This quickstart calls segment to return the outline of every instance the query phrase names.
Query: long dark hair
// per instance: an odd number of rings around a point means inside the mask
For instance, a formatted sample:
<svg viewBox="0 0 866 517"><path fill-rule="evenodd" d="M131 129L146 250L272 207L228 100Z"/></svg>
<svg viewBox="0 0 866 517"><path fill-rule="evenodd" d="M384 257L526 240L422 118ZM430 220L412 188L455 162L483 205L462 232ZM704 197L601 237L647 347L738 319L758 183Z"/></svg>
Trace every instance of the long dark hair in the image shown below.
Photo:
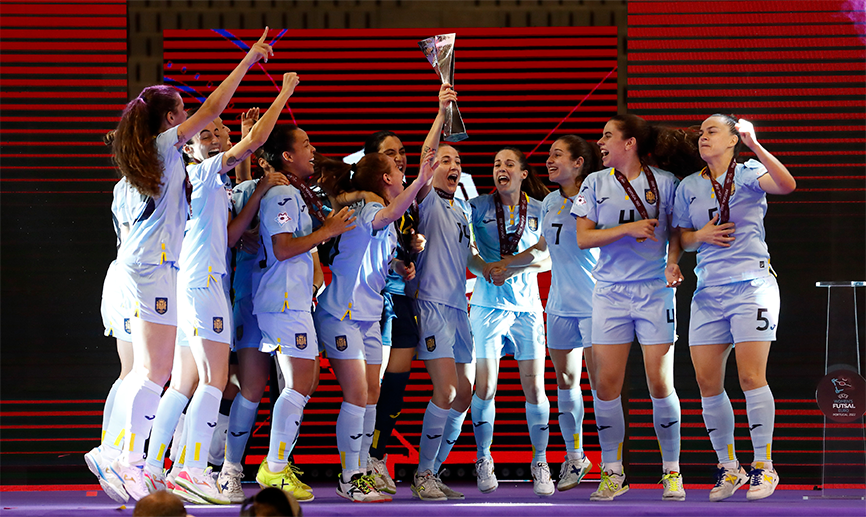
<svg viewBox="0 0 866 517"><path fill-rule="evenodd" d="M266 160L276 171L282 171L282 153L285 151L291 151L294 147L296 132L299 128L293 124L280 124L275 127L264 144L260 149L260 156Z"/></svg>
<svg viewBox="0 0 866 517"><path fill-rule="evenodd" d="M732 135L737 136L738 140L733 150L733 156L735 160L744 146L740 132L736 129L737 119L735 115L731 115L716 113L706 118L720 117L728 127Z"/></svg>
<svg viewBox="0 0 866 517"><path fill-rule="evenodd" d="M365 154L357 164L351 165L324 156L316 153L314 163L314 169L321 177L320 185L327 194L335 197L343 192L365 191L374 193L385 199L385 187L382 176L389 173L391 169L392 159L385 155L377 152Z"/></svg>
<svg viewBox="0 0 866 517"><path fill-rule="evenodd" d="M314 175L320 177L320 186L325 193L334 197L351 189L351 179L352 165L325 156L318 153L314 153Z"/></svg>
<svg viewBox="0 0 866 517"><path fill-rule="evenodd" d="M703 168L706 164L700 158L698 150L698 133L691 128L681 129L651 124L642 118L631 114L613 116L610 120L616 122L625 140L634 137L637 143L637 153L642 165L646 166L651 165L670 172L679 177L683 177Z"/></svg>
<svg viewBox="0 0 866 517"><path fill-rule="evenodd" d="M576 160L579 156L584 159L584 163L575 180L575 186L580 187L588 174L601 169L602 165L600 150L596 142L589 142L576 135L570 134L559 137L556 141L561 141L565 143L572 160Z"/></svg>
<svg viewBox="0 0 866 517"><path fill-rule="evenodd" d="M518 158L520 170L528 170L527 177L521 182L521 190L529 196L538 200L543 200L550 192L538 175L533 167L529 164L525 155L522 151L515 147L511 146L504 146L498 150L495 154L505 150L513 152Z"/></svg>
<svg viewBox="0 0 866 517"><path fill-rule="evenodd" d="M367 154L378 153L382 142L388 137L392 136L398 139L400 138L393 132L386 130L380 130L367 137L364 146L364 153Z"/></svg>
<svg viewBox="0 0 866 517"><path fill-rule="evenodd" d="M154 140L159 134L167 113L174 112L177 104L177 92L172 86L156 85L145 88L138 97L129 102L126 106L114 135L112 146L114 162L121 174L143 195L155 197L160 196L164 165L159 156Z"/></svg>

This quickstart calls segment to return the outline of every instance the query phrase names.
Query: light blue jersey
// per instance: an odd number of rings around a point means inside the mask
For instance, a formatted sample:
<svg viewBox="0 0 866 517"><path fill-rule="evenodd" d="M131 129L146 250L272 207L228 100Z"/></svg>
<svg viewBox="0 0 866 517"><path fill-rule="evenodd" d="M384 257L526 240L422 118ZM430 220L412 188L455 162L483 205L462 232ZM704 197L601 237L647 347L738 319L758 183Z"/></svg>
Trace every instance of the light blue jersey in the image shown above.
<svg viewBox="0 0 866 517"><path fill-rule="evenodd" d="M471 208L468 202L456 198L450 201L442 198L432 189L419 205L419 218L417 232L424 235L427 240L425 250L418 255L416 265L416 278L407 284L407 294L417 299L440 303L467 312L466 291L466 274L471 242Z"/></svg>
<svg viewBox="0 0 866 517"><path fill-rule="evenodd" d="M592 273L599 283L611 283L634 282L663 278L666 265L670 222L674 207L676 188L679 182L672 173L651 167L658 187L660 199L650 203L652 197L650 187L643 170L638 178L630 182L635 191L641 198L650 218L658 218L658 224L654 234L658 242L647 239L640 243L633 237L627 236L600 248L598 261ZM596 223L596 229L606 229L642 219L641 215L627 196L623 187L615 177L613 167L590 174L583 183L571 211L572 215L586 218Z"/></svg>
<svg viewBox="0 0 866 517"><path fill-rule="evenodd" d="M765 239L763 220L767 210L766 194L757 180L768 171L757 160L750 160L743 164L736 164L732 189L729 201L730 214L729 221L735 224L734 239L729 248L702 243L697 251L695 273L697 277L697 289L707 286L723 285L763 277L770 275L770 259ZM674 217L674 226L686 229L701 229L719 211L719 205L709 179L697 172L684 179L677 190ZM723 186L727 172L716 180Z"/></svg>
<svg viewBox="0 0 866 517"><path fill-rule="evenodd" d="M541 311L542 307L537 282L537 273L528 272L514 275L507 279L503 286L496 286L484 280L477 281L469 305L516 311ZM495 193L479 196L470 201L472 208L472 224L476 245L481 258L487 263L496 262L501 259L499 237L493 196L499 194ZM528 197L527 212L527 220L516 253L522 252L537 243L542 233L542 202ZM519 207L502 206L506 220L506 233L514 233L519 222Z"/></svg>
<svg viewBox="0 0 866 517"><path fill-rule="evenodd" d="M259 209L261 245L258 257L267 264L254 288L254 314L258 314L290 310L310 312L313 293L313 265L312 250L279 262L274 255L272 236L284 233L291 233L296 239L312 233L312 221L305 203L299 191L290 185L279 185L271 188L262 199Z"/></svg>
<svg viewBox="0 0 866 517"><path fill-rule="evenodd" d="M131 225L128 237L121 245L118 255L120 261L130 266L145 264L159 265L165 262L177 262L180 255L184 228L188 213L185 192L185 172L180 150L175 147L177 141L177 126L157 135L155 142L160 159L163 165L163 178L159 197L155 198L143 195L131 185L127 185L125 205Z"/></svg>
<svg viewBox="0 0 866 517"><path fill-rule="evenodd" d="M384 304L382 293L385 286L390 261L394 256L397 243L396 231L392 223L377 231L372 226L375 215L385 208L382 204L373 202L366 204L355 212L355 228L337 237L331 252L331 263L332 281L318 298L318 310L323 310L339 320L346 318L357 321L380 321Z"/></svg>
<svg viewBox="0 0 866 517"><path fill-rule="evenodd" d="M595 284L591 272L598 260L598 247L583 251L577 245L575 219L570 213L574 200L563 196L560 189L546 196L542 204L543 224L543 233L551 259L551 280L550 289L545 310L550 315L584 318L592 316L592 295Z"/></svg>
<svg viewBox="0 0 866 517"><path fill-rule="evenodd" d="M114 229L116 234L116 247L119 251L122 240L122 236L121 227L129 224L128 216L125 204L126 202L126 191L128 183L124 176L116 184L113 189L113 197L111 206L111 210Z"/></svg>
<svg viewBox="0 0 866 517"><path fill-rule="evenodd" d="M256 254L252 254L242 250L238 250L235 259L235 273L232 286L234 290L235 301L252 294L252 275L254 270L258 268L258 262ZM259 179L242 182L233 188L232 195L232 200L235 216L241 212L257 187Z"/></svg>
<svg viewBox="0 0 866 517"><path fill-rule="evenodd" d="M190 217L179 261L179 282L187 287L198 288L210 287L213 282L219 282L222 289L223 276L228 272L226 261L228 216L230 208L230 201L225 188L226 176L219 174L222 167L223 152L197 164L190 164L186 169L193 188L190 206Z"/></svg>

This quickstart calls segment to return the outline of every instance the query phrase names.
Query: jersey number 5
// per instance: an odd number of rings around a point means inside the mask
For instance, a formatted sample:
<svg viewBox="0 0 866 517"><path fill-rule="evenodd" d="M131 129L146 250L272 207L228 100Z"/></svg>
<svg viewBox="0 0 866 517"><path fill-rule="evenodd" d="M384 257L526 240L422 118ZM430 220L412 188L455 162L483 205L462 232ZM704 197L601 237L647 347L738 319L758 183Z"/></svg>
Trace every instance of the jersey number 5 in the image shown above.
<svg viewBox="0 0 866 517"><path fill-rule="evenodd" d="M762 322L762 326L756 327L756 330L763 331L767 330L770 325L769 320L763 315L769 310L765 308L757 308L757 321Z"/></svg>

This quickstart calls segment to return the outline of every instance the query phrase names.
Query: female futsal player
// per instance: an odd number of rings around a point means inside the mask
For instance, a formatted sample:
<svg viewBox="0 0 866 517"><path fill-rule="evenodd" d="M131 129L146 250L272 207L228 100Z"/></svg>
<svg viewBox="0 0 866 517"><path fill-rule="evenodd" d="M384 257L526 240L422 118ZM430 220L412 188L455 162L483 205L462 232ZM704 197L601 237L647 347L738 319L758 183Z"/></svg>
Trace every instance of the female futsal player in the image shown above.
<svg viewBox="0 0 866 517"><path fill-rule="evenodd" d="M132 372L124 380L118 396L128 414L125 429L126 446L121 456L114 459L111 468L123 481L128 494L138 499L147 494L142 472L144 443L150 431L162 390L171 370L177 319L176 270L187 213L187 202L184 193L185 172L178 148L216 118L224 109L247 70L255 63L273 54L271 47L265 43L267 29L241 62L205 102L196 114L187 120L180 95L172 88L164 85L148 87L126 107L118 126L113 149L116 164L129 183L126 205L132 220L129 237L120 245L119 260L131 280L126 299L135 304L132 330L135 361Z"/></svg>
<svg viewBox="0 0 866 517"><path fill-rule="evenodd" d="M495 155L493 173L496 190L491 194L479 196L472 200L472 225L480 259L470 260L470 271L484 278L478 281L470 301L470 320L476 345L477 367L475 394L472 399L472 417L478 454L476 465L478 488L485 493L495 490L498 485L490 452L495 416L495 398L500 359L505 353L513 354L518 363L521 383L526 399L525 407L534 456L531 467L535 494L547 496L555 492L546 458L549 421L549 403L544 390L544 325L536 273L550 268L549 257L518 270L500 285L494 285L490 276L484 277L483 266L524 250L536 244L542 234L542 201L550 193L527 162L524 154L516 148L504 147Z"/></svg>
<svg viewBox="0 0 866 517"><path fill-rule="evenodd" d="M752 123L716 113L701 124L699 144L700 156L708 166L683 180L676 194L674 225L682 229L683 249L697 252L697 287L692 299L689 335L690 350L702 398L703 417L719 461L716 484L709 494L710 501L720 501L729 497L750 478L747 500L764 499L773 493L779 481L771 456L775 408L774 400L766 379L766 369L771 342L775 341L780 301L777 281L771 267L763 223L767 208L767 194L785 195L794 191L797 183L785 166L758 143ZM748 477L737 460L734 442L734 413L724 386L726 364L733 345L740 384L746 399L746 409L754 452L752 467ZM760 161L750 160L742 164L736 162L737 153L744 143Z"/></svg>
<svg viewBox="0 0 866 517"><path fill-rule="evenodd" d="M513 268L529 265L549 252L551 260L552 277L545 311L548 315L547 326L547 345L556 373L560 430L566 445L566 457L561 467L557 487L561 491L573 489L591 469L592 463L585 457L583 446L583 430L584 406L580 383L584 351L590 384L593 385L592 343L591 338L592 294L595 283L591 272L597 261L598 249L582 250L577 245L575 224L571 209L582 184L589 173L600 168L601 160L598 146L574 135L565 135L553 143L546 163L550 180L560 185L560 189L548 195L542 204L542 235L535 245L516 255L503 257L501 261L485 267L497 286L500 282L498 276L510 273L497 268Z"/></svg>
<svg viewBox="0 0 866 517"><path fill-rule="evenodd" d="M679 470L680 434L680 405L673 383L673 343L675 334L674 289L682 279L677 263L681 251L677 233L669 230L677 179L672 173L649 165L650 154L657 165L669 168L664 160L679 153L678 143L682 141L681 133L652 126L635 115L617 115L608 122L598 143L606 169L588 175L571 210L577 218L577 241L581 249L600 247L600 255L592 274L597 281L593 296L592 334L596 397L594 406L604 467L601 484L591 500L608 501L626 492L621 453L625 430L620 395L630 348L636 332L642 350L647 381L652 402L654 427L662 451L664 500L684 500L685 494Z"/></svg>
<svg viewBox="0 0 866 517"><path fill-rule="evenodd" d="M383 307L382 292L396 245L396 231L391 224L402 216L411 204L420 189L432 176L431 151L422 166L418 177L404 190L402 173L393 159L381 153L368 154L359 162L353 175L345 164L334 162L334 171L324 170L321 184L331 198L351 190L370 192L379 196L383 202L367 202L358 211L358 228L341 236L333 245L330 257L332 280L320 296L315 316L317 332L342 390L344 399L338 416L336 433L342 464L337 491L338 495L354 502L375 502L390 501L391 497L376 490L374 480L366 474L366 464L361 468L360 459L366 409L377 402L382 352L380 321ZM395 264L395 270L401 272L404 267ZM327 180L328 175L336 177L335 181Z"/></svg>

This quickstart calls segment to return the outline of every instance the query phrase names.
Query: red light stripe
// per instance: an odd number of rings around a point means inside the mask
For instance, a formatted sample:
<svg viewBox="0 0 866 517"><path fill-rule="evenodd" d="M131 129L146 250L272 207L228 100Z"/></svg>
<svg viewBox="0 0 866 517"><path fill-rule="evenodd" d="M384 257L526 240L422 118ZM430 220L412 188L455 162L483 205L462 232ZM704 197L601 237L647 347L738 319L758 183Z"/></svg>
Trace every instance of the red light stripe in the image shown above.
<svg viewBox="0 0 866 517"><path fill-rule="evenodd" d="M750 50L746 56L739 52L712 51L702 52L678 52L674 54L657 52L630 52L629 57L629 62L650 61L670 61L674 59L681 61L738 61L748 59L762 62L757 67L763 67L764 62L769 63L788 60L813 60L818 62L826 60L827 50L756 51ZM833 50L833 56L837 59L866 59L866 50Z"/></svg>
<svg viewBox="0 0 866 517"><path fill-rule="evenodd" d="M850 82L863 83L863 77L859 75L806 76L798 75L794 76L747 76L725 77L688 77L688 85L707 84L726 85L765 84L798 83L828 83L833 84L843 82ZM684 77L629 77L628 82L629 86L670 85L682 85ZM639 90L632 90L628 93L631 95Z"/></svg>
<svg viewBox="0 0 866 517"><path fill-rule="evenodd" d="M0 55L0 59L5 63L124 63L128 62L125 53L116 55L108 54L6 54Z"/></svg>
<svg viewBox="0 0 866 517"><path fill-rule="evenodd" d="M0 426L0 430L23 429L97 429L101 429L101 424L77 424L73 425L67 424L49 424L47 425L4 425Z"/></svg>
<svg viewBox="0 0 866 517"><path fill-rule="evenodd" d="M101 141L80 141L66 142L56 141L44 142L46 141L38 142L20 142L12 141L0 142L0 146L34 146L38 145L40 146L49 145L72 146L100 146L105 147L105 144Z"/></svg>
<svg viewBox="0 0 866 517"><path fill-rule="evenodd" d="M417 39L389 39L371 38L369 39L354 39L350 45L344 40L292 40L289 48L276 48L280 53L313 49L330 49L343 50L349 46L353 49L375 49L392 50L403 48L417 47ZM551 38L542 37L509 39L509 44L520 48L545 47L568 47L573 48L587 46L596 46L615 47L617 42L615 37L587 37L576 36ZM164 52L169 50L188 51L201 49L214 51L214 41L221 41L215 38L210 40L199 39L191 40L167 39L163 45ZM460 58L464 56L464 49L476 48L496 48L501 46L502 40L498 38L461 38L459 44Z"/></svg>
<svg viewBox="0 0 866 517"><path fill-rule="evenodd" d="M63 128L51 129L38 129L20 128L12 129L0 128L0 134L56 134L92 134L94 133L103 135L108 131L104 129Z"/></svg>
<svg viewBox="0 0 866 517"><path fill-rule="evenodd" d="M837 87L833 88L765 88L743 89L670 89L660 90L650 89L632 90L628 93L630 98L663 97L744 97L767 96L789 96L794 97L817 96L856 96L861 97L866 95L866 88L844 88Z"/></svg>
<svg viewBox="0 0 866 517"><path fill-rule="evenodd" d="M64 98L91 98L95 99L118 98L126 99L126 93L121 91L112 92L98 91L89 92L79 91L67 91L62 93ZM9 99L42 98L49 98L56 99L58 95L57 91L21 92L15 92L5 91L0 94L0 102Z"/></svg>
<svg viewBox="0 0 866 517"><path fill-rule="evenodd" d="M833 107L859 107L866 106L866 101L793 101L769 101L747 102L743 101L729 102L720 101L716 102L690 102L674 103L670 102L658 103L628 103L628 108L640 110L660 109L667 110L698 109L724 109L763 108L796 108Z"/></svg>
<svg viewBox="0 0 866 517"><path fill-rule="evenodd" d="M606 58L615 58L617 53L616 48L584 48L571 46L567 49L555 49L509 50L506 54L498 50L463 50L459 52L462 66L473 68L475 64L472 60L500 60L507 61L538 58L589 58L593 57ZM352 60L410 60L417 59L419 51L416 43L413 46L404 50L386 50L355 52L346 50L324 51L317 51L303 50L295 51L282 49L279 53L281 59L287 59L291 64L305 60L325 60L329 59ZM173 60L199 60L212 59L216 56L214 52L190 52L164 52L164 59Z"/></svg>
<svg viewBox="0 0 866 517"><path fill-rule="evenodd" d="M335 33L333 29L313 29L291 30L282 39L289 47L295 39L302 40L320 38L327 40L344 39L349 47L357 39L375 38L384 39L409 38L426 38L430 36L430 29L407 29L396 28L385 31L372 31L368 29L341 29ZM609 26L599 27L561 27L544 27L543 37L564 36L617 35L617 28ZM437 34L456 33L459 41L469 37L479 37L502 36L502 28L454 28L442 27L437 29ZM211 30L194 30L172 29L163 31L164 39L217 39ZM530 28L508 27L507 32L508 37L539 37L538 28ZM261 35L261 30L257 29L233 30L234 35L250 44ZM277 30L271 30L275 34Z"/></svg>
<svg viewBox="0 0 866 517"><path fill-rule="evenodd" d="M37 86L48 86L52 87L67 86L74 86L78 87L89 86L112 87L127 88L127 82L125 78L121 79L48 79L44 80L34 79L12 79L0 78L0 87L19 86L26 86L30 87Z"/></svg>
<svg viewBox="0 0 866 517"><path fill-rule="evenodd" d="M4 16L15 15L39 15L40 18L34 18L34 25L39 25L39 19L48 12L52 15L56 16L61 15L81 15L94 16L103 15L126 16L126 5L53 5L49 7L43 5L26 3L20 4L15 4L4 2L3 11Z"/></svg>
<svg viewBox="0 0 866 517"><path fill-rule="evenodd" d="M38 158L42 157L47 158L110 158L111 154L37 154L31 154L16 153L12 154L0 154L0 158Z"/></svg>
<svg viewBox="0 0 866 517"><path fill-rule="evenodd" d="M31 27L35 26L44 27L80 27L84 28L97 27L108 27L125 28L127 23L126 16L119 17L115 16L97 17L93 16L69 17L51 17L47 16L33 17L4 16L0 21L0 27Z"/></svg>
<svg viewBox="0 0 866 517"><path fill-rule="evenodd" d="M616 64L615 60L605 59L576 61L563 59L554 61L531 60L523 61L514 60L506 62L488 61L462 62L461 67L478 70L499 69L511 67L522 69L562 69L611 68ZM345 71L361 70L366 71L377 70L388 71L394 67L395 63L373 62L356 62L272 62L268 64L268 71L272 74L280 74L294 71L299 72L314 70L325 70L331 72L336 70ZM202 68L201 72L211 71L219 73L232 71L236 65L232 63L198 63ZM431 73L429 64L424 61L413 60L398 63L403 71L414 70L424 71ZM254 73L250 76L255 77L258 73Z"/></svg>
<svg viewBox="0 0 866 517"><path fill-rule="evenodd" d="M14 417L35 416L39 417L68 416L99 416L103 414L102 410L97 411L56 411L34 412L29 411L15 412L0 412L0 417Z"/></svg>
<svg viewBox="0 0 866 517"><path fill-rule="evenodd" d="M653 74L657 75L680 74L723 74L725 78L730 78L731 74L744 73L755 73L780 72L792 74L807 73L824 73L834 71L866 71L866 63L854 61L849 63L836 63L832 62L814 63L767 63L745 64L737 62L726 64L710 64L698 63L679 65L658 64L654 65L628 65L628 74Z"/></svg>
<svg viewBox="0 0 866 517"><path fill-rule="evenodd" d="M49 31L34 31L31 29L3 29L4 49L11 39L21 39L40 40L33 43L40 44L42 40L98 40L100 45L106 40L115 39L121 39L125 42L127 33L126 29L104 29L88 28L87 30L75 29L56 29ZM71 43L66 41L55 45ZM91 48L96 42L90 42ZM39 24L34 19L34 26ZM114 44L114 42L106 42L110 44Z"/></svg>
<svg viewBox="0 0 866 517"><path fill-rule="evenodd" d="M836 12L810 12L804 24L804 14L786 10L772 13L762 12L743 12L723 13L716 12L711 14L695 13L682 14L676 13L628 15L628 22L629 28L636 26L647 25L679 26L688 25L701 25L709 27L720 25L733 25L744 26L770 24L782 26L783 24L808 25L821 24L832 25L851 22L848 18Z"/></svg>
<svg viewBox="0 0 866 517"><path fill-rule="evenodd" d="M57 491L90 491L101 490L100 485L77 484L77 485L69 484L71 485L0 485L0 492L34 492Z"/></svg>
<svg viewBox="0 0 866 517"><path fill-rule="evenodd" d="M724 38L719 39L720 43L726 39L741 38L753 38L757 33L765 37L823 36L856 36L860 35L859 29L851 24L823 25L798 24L794 25L757 25L747 26L738 23L723 28ZM628 27L628 36L630 40L641 38L668 38L672 37L683 38L706 37L708 28L704 26L693 27L687 26L677 26L675 31L668 27Z"/></svg>
<svg viewBox="0 0 866 517"><path fill-rule="evenodd" d="M115 183L119 180L116 178L0 178L0 183L9 182L14 182L18 183L23 182L50 182L54 183L77 182L108 182Z"/></svg>
<svg viewBox="0 0 866 517"><path fill-rule="evenodd" d="M739 39L725 39L724 47L728 49L783 48L826 47L860 46L860 39L855 37L819 38L761 38ZM645 40L638 39L629 41L629 52L653 49L664 49L673 50L714 48L718 43L718 39L679 39Z"/></svg>
<svg viewBox="0 0 866 517"><path fill-rule="evenodd" d="M788 12L845 11L846 2L841 0L824 0L820 2L808 1L774 0L762 0L758 2L745 3L739 0L735 1L717 1L709 2L630 2L628 8L629 14L692 13L738 13L761 12Z"/></svg>
<svg viewBox="0 0 866 517"><path fill-rule="evenodd" d="M63 74L98 75L118 75L127 73L126 67L61 67L57 66L47 67L30 67L0 66L0 74L24 74L30 77L36 74L50 75Z"/></svg>
<svg viewBox="0 0 866 517"><path fill-rule="evenodd" d="M94 50L95 43L91 41L83 42L64 41L60 43L56 42L47 42L35 41L17 42L4 39L3 44L2 51L6 53L2 60L7 61L13 54L8 54L8 52L17 50L33 52L42 50L47 51L51 51L64 50L68 51L79 50ZM100 41L98 44L101 51L121 51L125 52L127 49L125 42L114 42ZM101 54L93 54L91 55L98 58ZM43 55L41 54L27 54L30 55Z"/></svg>
<svg viewBox="0 0 866 517"><path fill-rule="evenodd" d="M520 71L508 72L476 72L460 70L461 85L465 85L469 81L513 81L537 79L549 80L556 79L580 79L599 80L606 72L593 71L589 72L524 72ZM381 74L365 73L363 70L355 73L325 74L304 74L304 83L314 81L333 82L381 81ZM429 70L423 68L423 72L413 73L397 73L389 74L389 80L396 82L416 81L429 86L431 84ZM259 85L241 84L236 91L241 92L252 91L271 92L275 89L270 85ZM226 75L209 75L202 72L198 81L221 81Z"/></svg>
<svg viewBox="0 0 866 517"><path fill-rule="evenodd" d="M754 122L761 120L792 120L796 121L805 120L830 120L851 119L862 120L863 116L862 113L780 113L752 114L738 113L738 116ZM642 116L644 119L657 121L670 120L704 120L702 118L691 115L672 114L666 115L655 115L647 114ZM713 107L718 107L714 103Z"/></svg>
<svg viewBox="0 0 866 517"><path fill-rule="evenodd" d="M9 166L3 165L3 169L27 170L48 169L56 170L58 171L70 169L84 169L88 170L103 169L113 170L116 168L112 166L37 166L33 165L21 166ZM0 402L1 403L7 403L5 402Z"/></svg>
<svg viewBox="0 0 866 517"><path fill-rule="evenodd" d="M51 116L47 117L38 117L34 116L26 117L6 117L0 116L0 122L27 122L31 123L48 122L109 122L115 124L119 123L119 116L111 117L55 117Z"/></svg>

